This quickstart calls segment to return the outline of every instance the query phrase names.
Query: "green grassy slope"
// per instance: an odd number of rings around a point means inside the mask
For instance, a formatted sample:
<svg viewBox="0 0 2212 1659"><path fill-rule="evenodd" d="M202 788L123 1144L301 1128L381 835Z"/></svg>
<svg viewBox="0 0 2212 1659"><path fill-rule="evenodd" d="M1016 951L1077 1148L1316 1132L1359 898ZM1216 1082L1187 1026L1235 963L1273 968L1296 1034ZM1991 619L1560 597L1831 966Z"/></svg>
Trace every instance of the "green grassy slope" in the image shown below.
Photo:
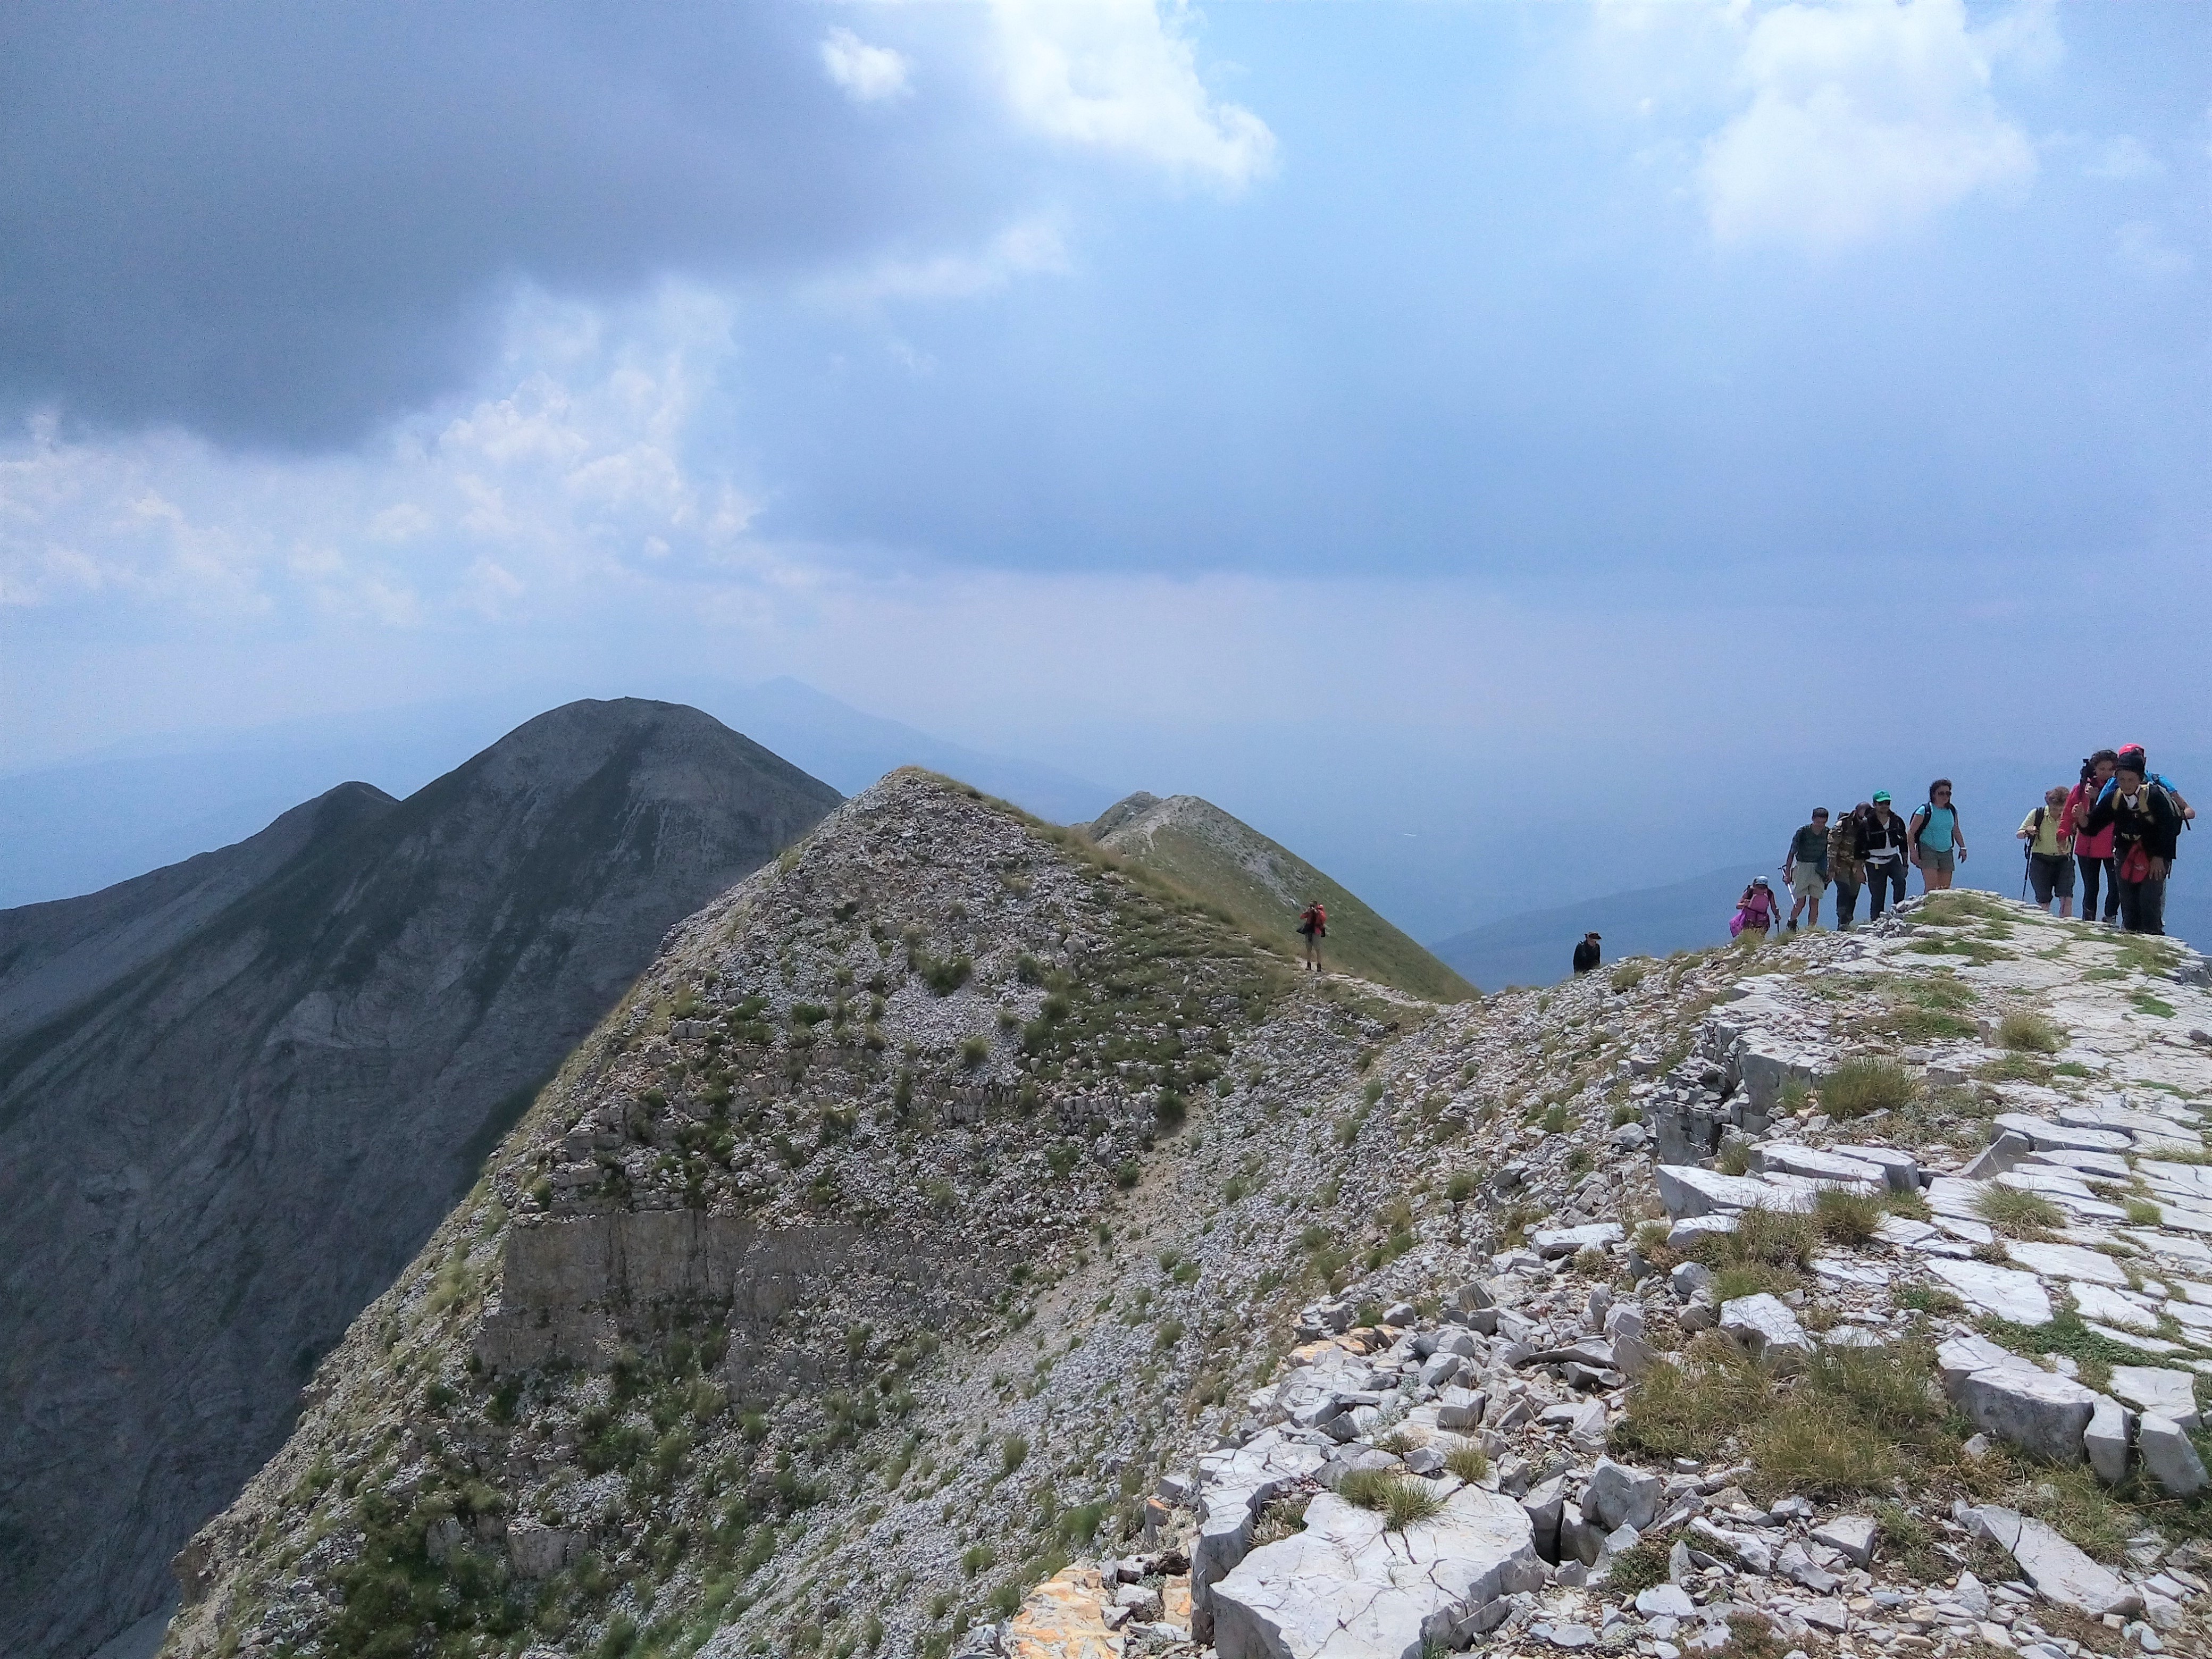
<svg viewBox="0 0 2212 1659"><path fill-rule="evenodd" d="M1247 930L1303 951L1296 920L1306 899L1319 898L1328 914L1324 964L1439 1003L1463 1001L1479 995L1475 987L1322 872L1278 843L1201 799L1185 795L1160 799L1139 793L1116 805L1089 828L1095 842L1229 911Z"/></svg>

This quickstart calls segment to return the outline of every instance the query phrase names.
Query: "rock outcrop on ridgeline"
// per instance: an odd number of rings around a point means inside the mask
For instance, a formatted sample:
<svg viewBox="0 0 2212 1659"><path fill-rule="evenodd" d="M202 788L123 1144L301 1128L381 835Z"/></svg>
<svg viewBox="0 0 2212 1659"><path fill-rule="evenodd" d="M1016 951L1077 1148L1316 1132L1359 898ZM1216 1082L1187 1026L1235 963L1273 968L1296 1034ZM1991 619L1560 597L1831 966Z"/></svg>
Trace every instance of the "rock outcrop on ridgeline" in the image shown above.
<svg viewBox="0 0 2212 1659"><path fill-rule="evenodd" d="M313 1365L431 1231L544 1079L645 967L666 928L805 831L838 801L834 792L697 712L662 703L576 703L540 717L404 802L352 783L293 811L250 841L84 897L0 913L0 1253L9 1346L0 1379L0 1651L74 1659L172 1596L169 1558L283 1441Z"/></svg>
<svg viewBox="0 0 2212 1659"><path fill-rule="evenodd" d="M2202 958L1978 895L1921 902L1862 933L1648 963L1437 1021L1376 1060L1388 1097L1415 1100L1474 1077L1529 1107L1398 1167L1408 1192L1441 1170L1485 1170L1505 1215L1483 1246L1426 1261L1419 1249L1301 1314L1284 1369L1223 1422L1224 1441L1158 1489L1143 1553L1090 1566L1114 1655L1216 1651L1223 1659L1403 1658L1460 1645L1499 1654L1820 1650L1840 1638L1858 1652L2200 1652L2212 1635L2203 1419L2212 1382L2212 1005ZM1425 1561L1478 1562L1455 1517L1470 1492L1521 1507L1541 1582L1431 1575ZM973 1640L975 1651L1044 1656L1024 1609ZM1121 1614L1113 1599L1133 1588L1192 1608L1182 1623Z"/></svg>

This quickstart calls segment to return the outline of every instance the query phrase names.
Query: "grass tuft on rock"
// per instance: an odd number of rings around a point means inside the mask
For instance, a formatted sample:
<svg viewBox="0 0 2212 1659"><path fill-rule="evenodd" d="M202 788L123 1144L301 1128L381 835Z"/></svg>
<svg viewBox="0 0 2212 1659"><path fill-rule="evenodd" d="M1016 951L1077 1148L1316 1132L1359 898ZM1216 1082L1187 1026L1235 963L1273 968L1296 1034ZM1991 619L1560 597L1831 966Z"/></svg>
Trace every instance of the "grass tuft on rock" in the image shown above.
<svg viewBox="0 0 2212 1659"><path fill-rule="evenodd" d="M1444 1508L1444 1499L1431 1483L1415 1477L1380 1469L1359 1469L1346 1474L1338 1486L1338 1495L1354 1505L1382 1514L1388 1529L1401 1531L1411 1526L1434 1519Z"/></svg>
<svg viewBox="0 0 2212 1659"><path fill-rule="evenodd" d="M1975 1196L1974 1209L1995 1231L2007 1237L2027 1240L2044 1238L2065 1224L2065 1216L2058 1206L2043 1195L1993 1182Z"/></svg>
<svg viewBox="0 0 2212 1659"><path fill-rule="evenodd" d="M1663 1540L1656 1538L1644 1539L1613 1558L1602 1582L1606 1593L1626 1599L1669 1579L1669 1545Z"/></svg>
<svg viewBox="0 0 2212 1659"><path fill-rule="evenodd" d="M2066 1033L2051 1020L2038 1013L2016 1010L2003 1016L1998 1032L1999 1046L2010 1050L2055 1054L2066 1047Z"/></svg>
<svg viewBox="0 0 2212 1659"><path fill-rule="evenodd" d="M1838 1188L1828 1188L1816 1194L1812 1218L1822 1238L1828 1242L1850 1246L1863 1246L1873 1239L1887 1212L1880 1198Z"/></svg>
<svg viewBox="0 0 2212 1659"><path fill-rule="evenodd" d="M1847 1060L1820 1083L1820 1105L1832 1119L1850 1120L1887 1109L1900 1109L1911 1104L1919 1093L1919 1084L1910 1072L1895 1061L1876 1057L1862 1057Z"/></svg>
<svg viewBox="0 0 2212 1659"><path fill-rule="evenodd" d="M1445 1466L1448 1472L1468 1484L1475 1484L1488 1475L1491 1465L1487 1454L1480 1445L1470 1442L1452 1448L1446 1455Z"/></svg>

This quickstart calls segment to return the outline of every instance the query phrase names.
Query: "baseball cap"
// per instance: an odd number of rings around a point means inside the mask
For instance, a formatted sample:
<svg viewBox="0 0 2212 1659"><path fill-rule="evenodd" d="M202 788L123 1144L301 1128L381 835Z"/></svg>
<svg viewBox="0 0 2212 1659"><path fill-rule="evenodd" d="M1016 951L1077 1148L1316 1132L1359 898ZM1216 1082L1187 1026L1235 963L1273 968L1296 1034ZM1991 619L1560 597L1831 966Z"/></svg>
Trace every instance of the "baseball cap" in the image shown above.
<svg viewBox="0 0 2212 1659"><path fill-rule="evenodd" d="M1891 793L1885 790L1875 792L1872 797L1872 801L1875 803L1887 804L1892 800Z"/></svg>

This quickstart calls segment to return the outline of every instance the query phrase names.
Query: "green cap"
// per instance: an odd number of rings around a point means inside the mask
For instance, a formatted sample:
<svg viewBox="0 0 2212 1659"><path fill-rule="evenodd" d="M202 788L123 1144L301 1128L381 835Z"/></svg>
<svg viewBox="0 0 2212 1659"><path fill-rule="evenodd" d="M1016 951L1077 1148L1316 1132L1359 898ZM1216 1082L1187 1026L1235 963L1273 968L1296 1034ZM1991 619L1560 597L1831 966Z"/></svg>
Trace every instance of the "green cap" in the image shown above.
<svg viewBox="0 0 2212 1659"><path fill-rule="evenodd" d="M1872 800L1876 803L1889 803L1893 798L1888 791L1877 791L1873 794Z"/></svg>

